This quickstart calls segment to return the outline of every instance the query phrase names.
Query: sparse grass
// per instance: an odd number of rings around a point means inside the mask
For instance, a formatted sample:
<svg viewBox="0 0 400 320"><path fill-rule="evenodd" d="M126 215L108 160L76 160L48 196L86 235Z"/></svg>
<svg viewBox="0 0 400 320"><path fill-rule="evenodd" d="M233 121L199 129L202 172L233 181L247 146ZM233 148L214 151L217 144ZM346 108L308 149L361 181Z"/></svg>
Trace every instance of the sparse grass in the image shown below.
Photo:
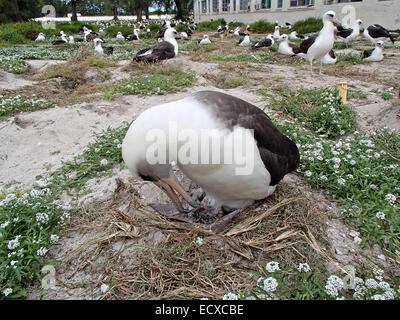
<svg viewBox="0 0 400 320"><path fill-rule="evenodd" d="M253 55L255 54L242 53L240 54L207 54L205 58L218 61L224 61L245 62L264 62L264 63L268 61L269 55L268 53Z"/></svg>
<svg viewBox="0 0 400 320"><path fill-rule="evenodd" d="M363 59L362 59L361 55L353 54L354 53L347 54L339 53L337 54L338 64L350 64L354 65L361 64L367 64L371 62L366 61Z"/></svg>
<svg viewBox="0 0 400 320"><path fill-rule="evenodd" d="M186 72L178 68L170 66L165 66L160 69L153 68L153 73L137 76L122 80L104 92L104 97L108 99L113 99L118 96L123 95L137 95L146 96L155 94L160 95L177 92L183 90L187 87L193 86L196 82L196 78L194 74L190 72Z"/></svg>
<svg viewBox="0 0 400 320"><path fill-rule="evenodd" d="M16 114L20 112L35 111L37 110L50 108L55 106L55 103L52 101L48 101L44 99L25 98L19 95L14 97L6 98L0 94L0 118L4 117L8 117L12 115Z"/></svg>
<svg viewBox="0 0 400 320"><path fill-rule="evenodd" d="M393 94L391 92L387 91L382 91L378 89L374 89L370 91L379 95L385 100L389 100L393 98Z"/></svg>
<svg viewBox="0 0 400 320"><path fill-rule="evenodd" d="M243 76L229 78L225 80L224 87L228 89L233 88L235 88L244 85L248 80L247 76L245 75L241 75Z"/></svg>

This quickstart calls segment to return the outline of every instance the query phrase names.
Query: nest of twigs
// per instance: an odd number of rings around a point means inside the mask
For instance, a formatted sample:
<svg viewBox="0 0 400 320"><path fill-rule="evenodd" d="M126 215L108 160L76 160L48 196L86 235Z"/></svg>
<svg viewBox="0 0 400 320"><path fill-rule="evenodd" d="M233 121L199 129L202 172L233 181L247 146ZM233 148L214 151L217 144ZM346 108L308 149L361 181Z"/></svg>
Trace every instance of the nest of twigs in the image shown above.
<svg viewBox="0 0 400 320"><path fill-rule="evenodd" d="M95 228L105 231L103 236L98 236L70 253L64 258L64 263L74 260L76 264L75 271L66 278L69 279L89 266L95 264L98 257L106 256L106 261L100 277L92 283L95 287L107 282L112 289L107 294L107 299L172 299L190 297L198 299L204 297L214 299L219 298L227 292L248 293L255 288L257 279L250 271L264 272L259 263L264 263L279 256L289 263L311 262L322 257L329 259L326 248L321 247L321 243L327 243L321 229L322 224L320 212L296 189L286 184L281 184L275 194L266 200L258 202L244 212L227 228L219 233L210 232L200 224L185 224L164 219L148 207L141 204L141 195L134 186L119 180L114 194L114 198L102 215L89 225L81 225L75 228L83 231Z"/></svg>

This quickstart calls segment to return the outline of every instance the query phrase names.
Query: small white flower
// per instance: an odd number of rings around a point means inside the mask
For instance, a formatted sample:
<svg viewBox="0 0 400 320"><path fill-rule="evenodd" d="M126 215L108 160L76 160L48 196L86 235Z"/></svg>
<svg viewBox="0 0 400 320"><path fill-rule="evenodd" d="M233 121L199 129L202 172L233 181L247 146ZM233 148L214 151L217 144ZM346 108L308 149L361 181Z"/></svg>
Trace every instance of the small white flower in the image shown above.
<svg viewBox="0 0 400 320"><path fill-rule="evenodd" d="M264 291L269 292L274 292L278 286L278 282L275 278L271 277L267 278L262 281L263 285L263 287Z"/></svg>
<svg viewBox="0 0 400 320"><path fill-rule="evenodd" d="M382 212L380 211L376 213L376 217L379 219L384 220L385 218L385 214Z"/></svg>
<svg viewBox="0 0 400 320"><path fill-rule="evenodd" d="M362 240L360 237L356 236L355 236L353 240L354 243L358 245L361 244Z"/></svg>
<svg viewBox="0 0 400 320"><path fill-rule="evenodd" d="M12 288L7 288L3 290L3 292L4 296L8 296L9 294L13 292Z"/></svg>
<svg viewBox="0 0 400 320"><path fill-rule="evenodd" d="M222 298L222 300L238 300L238 295L228 292L230 293L225 294Z"/></svg>
<svg viewBox="0 0 400 320"><path fill-rule="evenodd" d="M306 263L300 263L297 269L300 273L301 272L303 271L307 273L308 272L311 270L308 264Z"/></svg>
<svg viewBox="0 0 400 320"><path fill-rule="evenodd" d="M338 178L337 181L337 182L339 185L344 186L346 184L346 180L342 178Z"/></svg>
<svg viewBox="0 0 400 320"><path fill-rule="evenodd" d="M372 298L370 299L375 300L386 300L386 297L385 296L380 294L377 294L370 297Z"/></svg>
<svg viewBox="0 0 400 320"><path fill-rule="evenodd" d="M57 235L52 235L54 234L50 235L50 241L51 243L55 243L58 242L59 238L59 236Z"/></svg>
<svg viewBox="0 0 400 320"><path fill-rule="evenodd" d="M389 193L389 195L388 193L385 197L385 200L391 203L392 204L394 204L396 201L396 196L393 196L395 195Z"/></svg>
<svg viewBox="0 0 400 320"><path fill-rule="evenodd" d="M307 177L311 177L312 176L312 172L309 170L308 170L303 174Z"/></svg>
<svg viewBox="0 0 400 320"><path fill-rule="evenodd" d="M109 285L105 284L102 284L100 288L101 292L104 293L108 292L109 290Z"/></svg>
<svg viewBox="0 0 400 320"><path fill-rule="evenodd" d="M370 278L366 280L365 283L366 287L372 289L376 289L378 286L378 282L374 279Z"/></svg>
<svg viewBox="0 0 400 320"><path fill-rule="evenodd" d="M48 249L44 247L42 247L40 248L36 251L36 254L39 256L44 256L48 251Z"/></svg>
<svg viewBox="0 0 400 320"><path fill-rule="evenodd" d="M278 271L280 270L279 265L279 263L275 261L271 261L266 264L266 270L271 273L276 272L274 271Z"/></svg>
<svg viewBox="0 0 400 320"><path fill-rule="evenodd" d="M5 228L9 225L9 221L7 221L3 223L0 225L0 228L4 229Z"/></svg>
<svg viewBox="0 0 400 320"><path fill-rule="evenodd" d="M106 166L108 164L108 160L106 159L102 159L100 162L100 163L102 166Z"/></svg>
<svg viewBox="0 0 400 320"><path fill-rule="evenodd" d="M202 245L204 241L203 238L199 237L197 237L195 243L200 246Z"/></svg>

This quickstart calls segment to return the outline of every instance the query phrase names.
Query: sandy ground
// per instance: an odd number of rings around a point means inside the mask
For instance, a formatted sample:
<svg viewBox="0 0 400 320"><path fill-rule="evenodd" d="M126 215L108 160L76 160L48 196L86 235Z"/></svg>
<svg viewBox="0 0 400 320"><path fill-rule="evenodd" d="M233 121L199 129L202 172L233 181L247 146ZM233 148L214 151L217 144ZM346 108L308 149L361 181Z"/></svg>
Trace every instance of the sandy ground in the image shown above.
<svg viewBox="0 0 400 320"><path fill-rule="evenodd" d="M266 107L265 97L256 94L253 90L243 87L232 89L217 89L203 75L208 73L217 76L221 74L217 64L190 61L186 56L182 55L168 63L194 70L199 78L198 86L191 88L184 92L162 96L143 97L131 96L123 96L111 101L101 100L28 113L19 114L0 122L0 179L2 187L6 187L10 183L25 188L31 187L37 175L46 175L47 170L53 170L59 166L62 160L68 160L79 154L96 133L109 126L116 127L124 121L130 121L144 110L155 105L180 99L189 93L201 90L219 90L244 99L260 107ZM344 80L348 81L351 87L369 93L367 99L360 100L354 99L348 102L358 114L360 130L373 130L385 126L400 130L398 83L392 81L398 81L400 73L400 57L396 55L388 57L384 62L366 65L350 66L346 69L355 71L344 75L334 75L335 71L332 66L324 67L329 75L310 77L307 64L301 66L270 64L253 72L252 76L270 78L270 84L287 85L291 87L330 87ZM330 253L343 265L350 263L361 254L360 248L353 243L353 239L349 234L350 230L339 217L337 208L323 193L304 185L298 176L290 174L281 183L300 188L305 195L319 204L321 212L326 218L326 232L331 243ZM106 177L88 182L92 192L79 199L79 204L97 210L100 202L107 202L112 198L117 185L116 178L134 185L144 205L156 201L167 201L164 195L154 186L145 182L133 181L128 171L115 168L112 177ZM49 259L63 259L73 250L79 248L92 239L98 238L104 233L96 229L83 231L75 230L63 235L60 245L49 253ZM61 286L46 293L46 299L95 299L103 297L98 285L89 289ZM101 254L87 268L75 273L68 281L73 282L96 281L101 278L107 258L107 254ZM12 89L32 84L30 80L0 71L0 89ZM149 233L140 239L141 243L156 246L164 241L166 237L165 233L157 230ZM57 274L61 277L68 275L79 266L79 261L64 263L57 267ZM394 99L386 100L370 91L376 89L383 91L393 87ZM29 290L29 299L38 299L42 291L38 283ZM34 68L41 69L55 62L43 61L29 61ZM381 252L378 246L362 253L376 258ZM127 243L116 241L111 244L114 250L118 250ZM125 76L120 70L112 78L119 79ZM128 250L125 254L137 255L134 250ZM363 72L369 72L373 77L363 76ZM332 263L329 267L334 271L335 267ZM183 185L188 186L187 180Z"/></svg>

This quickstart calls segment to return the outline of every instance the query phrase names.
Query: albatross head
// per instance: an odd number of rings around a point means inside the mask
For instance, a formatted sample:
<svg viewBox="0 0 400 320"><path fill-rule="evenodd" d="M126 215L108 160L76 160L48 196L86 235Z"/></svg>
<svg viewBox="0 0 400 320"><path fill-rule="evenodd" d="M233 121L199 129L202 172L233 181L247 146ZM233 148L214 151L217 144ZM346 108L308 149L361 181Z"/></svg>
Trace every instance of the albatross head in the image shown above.
<svg viewBox="0 0 400 320"><path fill-rule="evenodd" d="M179 54L178 53L178 44L175 38L176 38L178 34L176 30L176 29L171 27L171 28L166 29L165 33L164 34L164 41L167 41L171 43L174 47L175 55Z"/></svg>
<svg viewBox="0 0 400 320"><path fill-rule="evenodd" d="M324 24L329 21L329 22L334 23L338 23L337 19L336 18L336 13L334 11L330 10L331 11L327 11L323 16L323 20Z"/></svg>
<svg viewBox="0 0 400 320"><path fill-rule="evenodd" d="M376 47L378 47L382 49L384 48L384 42L380 40L376 42Z"/></svg>
<svg viewBox="0 0 400 320"><path fill-rule="evenodd" d="M279 37L279 41L287 41L288 39L288 38L287 34L282 34L280 38Z"/></svg>

